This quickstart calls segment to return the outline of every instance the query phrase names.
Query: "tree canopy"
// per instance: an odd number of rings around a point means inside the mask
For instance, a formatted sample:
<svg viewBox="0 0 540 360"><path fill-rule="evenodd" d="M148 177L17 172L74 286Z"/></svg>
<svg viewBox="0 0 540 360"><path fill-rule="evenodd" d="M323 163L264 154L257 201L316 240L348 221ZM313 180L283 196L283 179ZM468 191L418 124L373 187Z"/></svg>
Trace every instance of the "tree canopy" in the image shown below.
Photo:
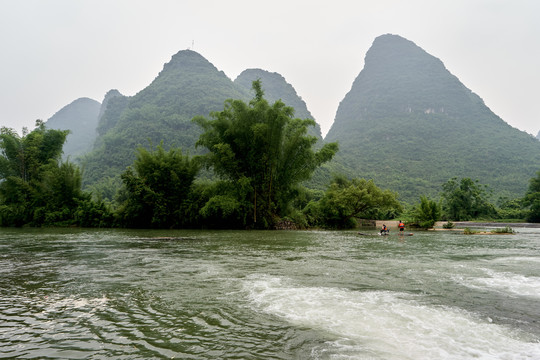
<svg viewBox="0 0 540 360"><path fill-rule="evenodd" d="M307 207L308 216L314 211L319 214L314 217L319 217L318 224L324 227L339 228L351 228L357 225L356 218L362 218L369 219L386 217L388 213L402 211L401 205L397 200L397 194L388 190L383 190L376 186L373 180L360 179L356 178L349 180L341 176L336 176L319 202L317 206L311 205Z"/></svg>
<svg viewBox="0 0 540 360"><path fill-rule="evenodd" d="M192 119L204 129L196 145L205 147L209 151L206 157L206 163L220 178L231 182L235 185L237 194L242 194L239 200L243 209L251 214L245 225L263 228L271 227L275 216L282 216L286 214L296 188L303 181L309 179L315 169L332 158L338 149L337 143L326 144L316 152L313 148L318 139L307 134L308 127L316 125L313 120L293 118L294 109L287 106L281 101L277 101L270 105L264 96L260 81L253 81L255 96L248 104L241 100L226 100L223 111L210 113L210 119L200 116Z"/></svg>
<svg viewBox="0 0 540 360"><path fill-rule="evenodd" d="M69 130L47 130L42 120L36 121L36 129L29 133L27 129L23 129L23 137L19 136L13 129L3 127L0 131L0 149L1 153L0 162L0 179L6 179L12 177L16 177L25 183L39 179L45 165L51 160L55 161L59 159L62 153L62 148Z"/></svg>
<svg viewBox="0 0 540 360"><path fill-rule="evenodd" d="M44 173L59 160L68 131L46 129L43 122L39 120L36 123L36 129L29 133L27 129L23 129L23 135L19 136L16 131L4 127L0 131L0 181L0 201L2 205L0 212L0 222L4 225L12 225L19 226L34 220L34 211L41 194L39 190Z"/></svg>
<svg viewBox="0 0 540 360"><path fill-rule="evenodd" d="M479 184L477 180L475 181L469 178L462 178L459 182L457 178L452 178L442 185L443 189L442 195L443 207L444 212L447 218L451 220L469 220L483 216L492 215L495 213L493 206L487 199L487 193L486 186Z"/></svg>
<svg viewBox="0 0 540 360"><path fill-rule="evenodd" d="M64 162L60 161L62 150L68 131L47 129L42 121L38 120L33 131L23 130L23 135L19 136L13 129L2 128L0 132L0 226L16 226L31 225L35 226L50 225L57 225L64 226L76 224L87 226L106 226L111 224L112 215L102 202L92 202L90 194L83 193L81 189L81 173L78 167L68 161Z"/></svg>
<svg viewBox="0 0 540 360"><path fill-rule="evenodd" d="M197 162L182 154L180 149L171 149L166 152L160 143L154 151L149 151L144 148L139 148L133 167L129 167L121 176L124 184L124 189L121 193L120 198L121 206L118 213L122 225L130 227L155 228L177 228L183 226L187 199L194 179L199 169Z"/></svg>

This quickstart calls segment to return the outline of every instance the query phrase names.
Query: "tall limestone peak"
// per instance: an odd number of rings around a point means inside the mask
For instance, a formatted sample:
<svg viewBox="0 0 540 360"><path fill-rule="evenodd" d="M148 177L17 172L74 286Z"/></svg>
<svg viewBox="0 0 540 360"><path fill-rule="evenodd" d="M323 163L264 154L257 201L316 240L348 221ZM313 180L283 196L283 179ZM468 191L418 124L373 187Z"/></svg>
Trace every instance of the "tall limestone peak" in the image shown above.
<svg viewBox="0 0 540 360"><path fill-rule="evenodd" d="M219 70L210 62L200 54L194 51L190 50L181 50L171 57L171 59L168 63L164 64L163 70L159 73L158 77L173 72L192 71L199 72L203 72L208 70L213 71L219 72Z"/></svg>
<svg viewBox="0 0 540 360"><path fill-rule="evenodd" d="M365 65L363 69L355 80L350 91L343 100L338 109L334 123L325 140L334 141L338 131L351 131L341 125L349 124L354 127L363 126L358 120L369 121L377 121L381 117L391 114L434 113L445 114L456 117L475 111L478 104L483 104L482 100L463 85L459 80L447 70L441 60L429 54L412 42L397 35L388 34L377 37L365 57Z"/></svg>
<svg viewBox="0 0 540 360"><path fill-rule="evenodd" d="M335 160L341 167L349 169L349 175L374 179L378 185L397 191L404 200L415 201L421 195L436 195L441 189L441 185L452 177L469 177L489 186L497 195L520 196L526 189L528 180L540 166L540 144L525 133L511 127L489 109L480 97L467 88L446 69L442 61L428 53L410 41L399 36L387 34L377 37L365 57L365 66L355 80L350 90L339 105L334 123L324 140L340 142L340 150Z"/></svg>
<svg viewBox="0 0 540 360"><path fill-rule="evenodd" d="M540 140L540 131L539 131L536 137L536 138Z"/></svg>
<svg viewBox="0 0 540 360"><path fill-rule="evenodd" d="M223 107L224 100L231 98L246 98L247 94L236 87L223 71L219 71L216 67L200 54L191 50L183 50L172 56L171 60L165 64L162 70L150 85L135 95L130 103L130 107L134 108L150 103L161 106L165 104L172 105L169 110L181 114L187 114L190 118L196 115L208 115L208 106L213 111Z"/></svg>
<svg viewBox="0 0 540 360"><path fill-rule="evenodd" d="M253 81L260 79L265 98L271 103L280 100L288 106L292 107L296 110L294 116L298 118L305 119L309 118L315 120L308 109L306 104L303 99L299 96L294 88L281 74L260 69L246 69L233 82L247 91L251 90ZM310 130L311 134L322 140L320 126L317 122L315 127Z"/></svg>
<svg viewBox="0 0 540 360"><path fill-rule="evenodd" d="M150 84L132 97L125 97L118 93L111 94L102 115L99 130L100 137L96 141L95 150L85 158L85 180L87 184L94 183L107 176L116 176L135 160L137 147L157 146L162 140L165 148L180 147L186 152L194 153L194 146L199 137L201 130L197 124L191 122L192 118L198 115L208 116L210 112L222 110L224 101L231 98L240 99L249 99L249 94L237 86L222 72L201 55L191 50L183 50L172 56L171 60L163 66L162 70Z"/></svg>

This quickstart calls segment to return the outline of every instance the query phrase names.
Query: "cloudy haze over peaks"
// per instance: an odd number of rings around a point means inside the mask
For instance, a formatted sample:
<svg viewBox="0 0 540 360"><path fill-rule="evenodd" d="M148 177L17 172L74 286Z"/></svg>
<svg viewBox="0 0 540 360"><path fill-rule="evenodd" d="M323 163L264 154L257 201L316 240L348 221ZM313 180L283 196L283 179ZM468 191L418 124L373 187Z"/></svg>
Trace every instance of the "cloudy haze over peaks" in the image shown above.
<svg viewBox="0 0 540 360"><path fill-rule="evenodd" d="M101 101L109 90L118 89L122 94L133 95L151 83L162 68L179 50L193 48L233 80L245 69L258 68L281 74L295 89L319 124L324 136L332 124L339 104L364 66L364 56L376 37L388 33L397 34L413 42L442 61L448 70L466 86L481 97L491 110L512 126L532 134L540 131L540 110L537 106L537 85L540 81L540 23L536 20L540 10L540 2L533 0L462 0L450 1L412 0L378 0L315 2L303 0L293 2L281 0L254 2L243 0L219 1L125 0L21 0L0 2L0 40L2 44L0 75L0 125L20 129L24 126L32 128L36 119L47 120L60 109L78 98L86 97Z"/></svg>

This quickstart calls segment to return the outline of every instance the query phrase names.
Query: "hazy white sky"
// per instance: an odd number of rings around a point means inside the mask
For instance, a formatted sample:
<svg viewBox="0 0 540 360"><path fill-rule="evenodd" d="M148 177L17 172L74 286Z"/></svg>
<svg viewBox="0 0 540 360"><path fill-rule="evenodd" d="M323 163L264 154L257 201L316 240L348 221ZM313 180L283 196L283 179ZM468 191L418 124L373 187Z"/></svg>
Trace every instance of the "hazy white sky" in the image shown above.
<svg viewBox="0 0 540 360"><path fill-rule="evenodd" d="M19 133L23 126L33 128L36 119L46 120L67 104L80 97L89 97L101 102L107 90L116 89L126 95L133 95L148 85L176 52L192 47L233 80L246 68L260 68L283 75L305 101L325 135L333 122L339 104L364 66L364 57L376 36L388 33L397 34L408 39L443 61L449 71L458 77L464 85L483 98L488 107L512 126L535 135L540 131L540 1L536 0L275 0L270 1L236 0L0 0L0 125L15 128Z"/></svg>

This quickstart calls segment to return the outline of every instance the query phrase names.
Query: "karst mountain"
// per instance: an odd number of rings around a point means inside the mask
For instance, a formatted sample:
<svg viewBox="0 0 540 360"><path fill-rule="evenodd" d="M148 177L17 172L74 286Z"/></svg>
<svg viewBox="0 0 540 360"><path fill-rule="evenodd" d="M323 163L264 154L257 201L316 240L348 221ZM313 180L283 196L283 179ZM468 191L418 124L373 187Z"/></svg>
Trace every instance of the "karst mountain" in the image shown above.
<svg viewBox="0 0 540 360"><path fill-rule="evenodd" d="M441 60L429 54L411 41L399 36L387 34L376 38L366 55L364 67L354 81L351 88L339 105L334 122L324 141L339 141L341 150L334 161L351 176L374 179L379 186L397 191L402 199L413 201L421 195L436 195L441 189L441 185L452 177L468 177L488 186L496 194L502 196L522 196L530 179L540 168L540 143L530 135L512 127L491 111L481 98L470 90L446 68Z"/></svg>

